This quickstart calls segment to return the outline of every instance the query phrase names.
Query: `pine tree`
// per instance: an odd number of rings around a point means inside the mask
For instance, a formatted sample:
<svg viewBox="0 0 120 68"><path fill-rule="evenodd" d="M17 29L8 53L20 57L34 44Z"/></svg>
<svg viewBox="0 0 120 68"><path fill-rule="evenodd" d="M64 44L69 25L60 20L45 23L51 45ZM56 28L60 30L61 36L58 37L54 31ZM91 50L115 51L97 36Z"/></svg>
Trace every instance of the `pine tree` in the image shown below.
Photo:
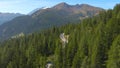
<svg viewBox="0 0 120 68"><path fill-rule="evenodd" d="M116 40L114 40L110 49L109 52L107 64L107 68L119 68L120 66L120 44L119 39L120 41L120 35L118 36L116 36L118 37L114 39Z"/></svg>

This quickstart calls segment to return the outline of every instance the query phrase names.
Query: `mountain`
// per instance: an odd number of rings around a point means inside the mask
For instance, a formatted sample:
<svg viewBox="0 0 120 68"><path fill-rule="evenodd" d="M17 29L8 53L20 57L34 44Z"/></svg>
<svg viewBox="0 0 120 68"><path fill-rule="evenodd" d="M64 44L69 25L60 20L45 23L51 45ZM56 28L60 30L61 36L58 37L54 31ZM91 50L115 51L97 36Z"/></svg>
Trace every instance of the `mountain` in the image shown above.
<svg viewBox="0 0 120 68"><path fill-rule="evenodd" d="M29 35L26 36L22 33L21 33L14 37L1 43L0 44L0 68L48 68L47 66L52 66L50 65L54 66L49 68L119 68L120 68L120 4L113 9L101 12L100 14L94 17L85 19L80 23L74 22L78 24L69 24L59 27L48 29L50 30L43 31L39 33L33 33ZM67 39L68 42L63 42Z"/></svg>
<svg viewBox="0 0 120 68"><path fill-rule="evenodd" d="M16 17L23 15L24 14L14 13L0 13L0 25L13 19Z"/></svg>
<svg viewBox="0 0 120 68"><path fill-rule="evenodd" d="M72 5L70 5L66 3L62 2L64 3L61 3L51 8L46 8L48 9L42 10L37 12L32 15L34 17L35 15L35 17L39 16L43 13L45 13L49 14L49 15L53 13L57 13L57 15L62 15L60 16L64 15L66 19L66 17L67 17L71 18L70 17L76 16L75 17L77 16L79 19L79 17L92 16L97 15L100 11L104 10L103 9L96 7L95 7L85 4L78 5L80 4Z"/></svg>
<svg viewBox="0 0 120 68"><path fill-rule="evenodd" d="M37 11L41 9L42 8L37 8L28 13L28 15L31 15Z"/></svg>
<svg viewBox="0 0 120 68"><path fill-rule="evenodd" d="M37 8L28 13L28 15L31 15L37 11L44 10L42 9L47 9L49 7L44 7L40 8Z"/></svg>
<svg viewBox="0 0 120 68"><path fill-rule="evenodd" d="M18 35L18 34L23 32L24 33L26 34L38 31L45 29L47 29L53 26L59 26L64 25L70 23L74 23L72 22L78 21L85 18L94 16L98 14L99 14L100 11L103 11L103 9L96 7L91 6L86 4L84 4L78 5L80 4L74 5L70 5L65 3L61 3L59 4L58 4L50 8L42 9L37 11L31 15L21 16L14 19L8 22L1 25L0 28L0 38L2 39L6 39L12 37L10 36Z"/></svg>

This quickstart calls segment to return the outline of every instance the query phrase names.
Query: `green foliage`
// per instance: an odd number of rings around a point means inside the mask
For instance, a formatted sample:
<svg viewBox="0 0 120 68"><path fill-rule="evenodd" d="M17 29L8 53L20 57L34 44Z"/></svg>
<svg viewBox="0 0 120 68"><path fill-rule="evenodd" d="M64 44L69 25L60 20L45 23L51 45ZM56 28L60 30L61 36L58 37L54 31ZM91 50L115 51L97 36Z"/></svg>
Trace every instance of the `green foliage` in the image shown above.
<svg viewBox="0 0 120 68"><path fill-rule="evenodd" d="M104 11L106 12L101 12L101 14L97 16L92 18L84 19L81 23L75 24L70 24L57 28L58 27L54 27L48 30L40 32L41 33L34 33L27 36L7 40L1 43L0 44L0 68L45 68L47 63L48 62L52 62L54 68L119 68L120 66L120 21L120 17L119 19L120 12L118 8L120 5L116 5L118 6L112 10ZM69 34L69 41L65 48L61 47L63 46L60 40L59 35L63 32L65 32L65 34ZM118 13L113 13L116 12Z"/></svg>
<svg viewBox="0 0 120 68"><path fill-rule="evenodd" d="M119 42L120 38L120 35L116 37L112 44L111 48L110 48L108 57L107 66L109 68L119 68L120 66L120 40Z"/></svg>

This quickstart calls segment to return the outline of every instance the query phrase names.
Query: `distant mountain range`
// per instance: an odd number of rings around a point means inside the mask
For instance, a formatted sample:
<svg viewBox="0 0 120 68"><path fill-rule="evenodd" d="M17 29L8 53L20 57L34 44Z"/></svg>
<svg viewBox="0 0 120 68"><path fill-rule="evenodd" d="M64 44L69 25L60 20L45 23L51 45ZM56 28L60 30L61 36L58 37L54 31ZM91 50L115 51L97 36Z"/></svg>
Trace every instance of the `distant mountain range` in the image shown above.
<svg viewBox="0 0 120 68"><path fill-rule="evenodd" d="M0 28L0 39L6 39L16 35L20 35L18 34L22 33L26 34L38 31L45 29L47 29L53 26L59 26L64 25L69 23L73 23L77 21L81 21L80 20L85 18L94 16L99 14L99 12L104 10L104 9L92 6L85 4L70 5L65 3L62 3L58 4L50 8L41 9L36 11L33 13L29 15L26 15L18 17L8 22L1 25Z"/></svg>
<svg viewBox="0 0 120 68"><path fill-rule="evenodd" d="M24 14L14 13L0 13L0 25L13 19L16 17L23 15Z"/></svg>

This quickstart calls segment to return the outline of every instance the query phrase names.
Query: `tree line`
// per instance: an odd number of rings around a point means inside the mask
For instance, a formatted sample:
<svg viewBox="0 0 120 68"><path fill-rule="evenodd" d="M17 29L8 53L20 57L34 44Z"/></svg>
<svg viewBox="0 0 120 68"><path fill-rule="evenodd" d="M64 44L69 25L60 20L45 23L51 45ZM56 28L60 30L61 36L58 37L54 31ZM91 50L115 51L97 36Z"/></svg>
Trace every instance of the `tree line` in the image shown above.
<svg viewBox="0 0 120 68"><path fill-rule="evenodd" d="M39 33L34 33L27 36L25 36L13 39L9 39L1 43L0 44L0 68L45 68L47 63L47 62L51 62L53 64L53 68L119 68L120 66L120 4L118 4L113 8L115 9L110 9L106 11L103 11L98 15L94 17L88 18L83 20L79 23L75 24L68 24L64 26L58 27L52 27L51 29L43 31ZM67 34L69 34L69 41L66 45L65 48L62 48L62 44L60 41L59 35L63 32Z"/></svg>

